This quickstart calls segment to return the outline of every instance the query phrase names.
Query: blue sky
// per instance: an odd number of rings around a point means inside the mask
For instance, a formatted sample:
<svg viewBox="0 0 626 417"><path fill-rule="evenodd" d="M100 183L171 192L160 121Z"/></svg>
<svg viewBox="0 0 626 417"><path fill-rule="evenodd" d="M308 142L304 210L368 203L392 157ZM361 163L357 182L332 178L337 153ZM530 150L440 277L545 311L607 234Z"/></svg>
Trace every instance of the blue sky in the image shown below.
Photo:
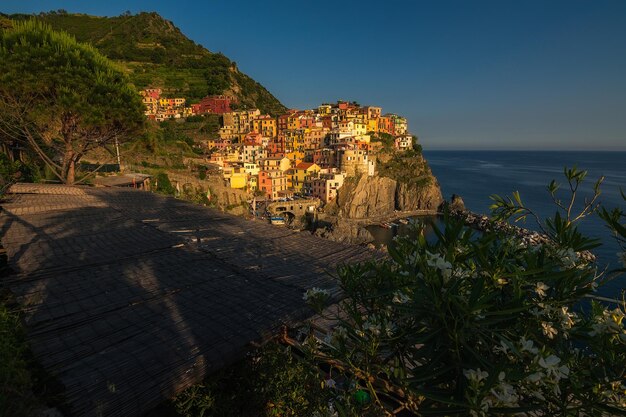
<svg viewBox="0 0 626 417"><path fill-rule="evenodd" d="M176 24L189 37L212 51L220 51L238 64L239 68L264 85L287 106L294 108L310 108L320 103L340 99L355 100L362 104L382 105L385 111L405 115L413 132L418 135L426 149L626 149L626 1L577 0L523 1L468 1L434 0L429 2L408 0L315 2L271 0L263 1L225 0L190 1L93 1L3 0L0 11L30 13L60 9L97 15L118 15L124 12L156 11Z"/></svg>

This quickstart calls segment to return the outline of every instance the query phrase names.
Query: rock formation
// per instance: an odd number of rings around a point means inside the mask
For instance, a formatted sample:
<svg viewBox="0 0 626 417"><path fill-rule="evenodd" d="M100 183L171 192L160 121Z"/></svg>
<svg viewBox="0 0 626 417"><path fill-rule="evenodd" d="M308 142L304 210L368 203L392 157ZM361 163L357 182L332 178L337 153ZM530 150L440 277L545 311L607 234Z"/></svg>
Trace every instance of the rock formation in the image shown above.
<svg viewBox="0 0 626 417"><path fill-rule="evenodd" d="M326 209L327 213L336 215L346 219L365 220L370 219L374 221L391 219L400 211L436 210L443 200L439 186L434 177L427 178L421 183L403 183L387 177L375 176L371 177L361 176L345 183L341 188L335 201Z"/></svg>
<svg viewBox="0 0 626 417"><path fill-rule="evenodd" d="M338 218L328 227L318 228L314 234L321 237L337 242L355 244L366 244L372 242L374 239L370 232L365 228L358 224L345 219Z"/></svg>

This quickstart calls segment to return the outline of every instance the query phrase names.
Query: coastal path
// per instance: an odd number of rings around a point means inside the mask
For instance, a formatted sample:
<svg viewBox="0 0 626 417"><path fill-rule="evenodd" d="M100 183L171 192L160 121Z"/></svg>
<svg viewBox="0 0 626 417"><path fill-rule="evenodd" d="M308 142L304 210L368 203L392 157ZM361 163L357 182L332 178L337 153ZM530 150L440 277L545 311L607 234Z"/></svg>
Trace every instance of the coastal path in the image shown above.
<svg viewBox="0 0 626 417"><path fill-rule="evenodd" d="M340 244L258 221L250 221L176 199L130 189L75 187L58 185L16 184L1 204L0 224L2 240L12 272L2 279L2 286L10 289L20 304L28 341L36 358L46 371L63 385L66 403L72 416L139 416L220 368L241 359L252 342L260 342L274 336L283 325L294 325L312 316L313 312L304 304L303 293L311 287L327 288L335 299L341 297L333 274L339 264L363 261L377 255L364 248Z"/></svg>

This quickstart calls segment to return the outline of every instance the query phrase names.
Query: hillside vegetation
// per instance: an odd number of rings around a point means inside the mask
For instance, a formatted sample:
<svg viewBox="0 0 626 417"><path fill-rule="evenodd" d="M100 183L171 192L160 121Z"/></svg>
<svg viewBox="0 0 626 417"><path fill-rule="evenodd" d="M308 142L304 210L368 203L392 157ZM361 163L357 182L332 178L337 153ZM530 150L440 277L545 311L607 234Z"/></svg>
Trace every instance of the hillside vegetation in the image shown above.
<svg viewBox="0 0 626 417"><path fill-rule="evenodd" d="M163 18L158 14L144 12L134 15L128 13L114 17L100 17L81 14L71 14L62 11L28 15L21 14L9 15L0 15L1 22L6 26L6 19L21 20L35 18L51 25L53 29L64 31L76 37L78 41L92 44L103 54L119 63L128 73L131 80L137 88L158 87L163 88L165 97L183 96L190 102L196 102L201 98L210 94L230 94L239 98L239 107L258 108L265 113L276 114L284 111L285 107L268 91L260 84L245 74L239 71L236 64L221 53L213 53L189 39L171 22Z"/></svg>

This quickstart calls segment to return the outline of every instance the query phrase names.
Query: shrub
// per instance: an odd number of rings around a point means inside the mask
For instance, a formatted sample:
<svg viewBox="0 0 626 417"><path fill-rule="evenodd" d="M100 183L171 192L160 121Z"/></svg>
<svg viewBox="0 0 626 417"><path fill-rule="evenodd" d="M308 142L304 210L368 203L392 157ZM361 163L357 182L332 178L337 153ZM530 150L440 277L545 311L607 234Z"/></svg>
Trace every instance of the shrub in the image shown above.
<svg viewBox="0 0 626 417"><path fill-rule="evenodd" d="M233 417L246 416L301 416L324 415L328 410L327 404L329 391L323 389L318 382L318 369L297 357L289 348L274 343L270 343L258 351L251 354L243 361L208 378L203 384L192 387L180 394L173 402L177 415L186 417L207 416Z"/></svg>
<svg viewBox="0 0 626 417"><path fill-rule="evenodd" d="M595 247L598 243L581 235L576 224L599 207L593 204L599 194L599 180L595 196L587 201L579 216L567 210L568 205L542 225L551 240L549 244L529 246L518 237L489 232L478 234L456 219L447 216L442 230L434 229L438 239L432 243L423 236L423 225L415 224L418 240L402 237L389 250L389 259L340 268L338 276L346 299L339 304L339 312L331 317L338 325L326 343L309 348L311 357L334 364L346 382L338 385L337 408L354 401L356 393L366 391L373 398L367 409L388 411L389 399L415 415L505 415L626 415L626 302L602 303L594 299L594 290L613 277L602 273L580 251ZM534 215L515 193L513 198L495 198L493 209L496 217L507 218ZM624 239L623 211L601 212L615 232ZM565 172L575 201L577 188L586 175L574 168ZM321 313L323 306L314 298L310 304ZM549 188L553 196L556 191L554 182Z"/></svg>
<svg viewBox="0 0 626 417"><path fill-rule="evenodd" d="M171 183L167 173L163 172L159 172L156 176L155 181L155 191L163 194L170 195L175 195L175 190Z"/></svg>

